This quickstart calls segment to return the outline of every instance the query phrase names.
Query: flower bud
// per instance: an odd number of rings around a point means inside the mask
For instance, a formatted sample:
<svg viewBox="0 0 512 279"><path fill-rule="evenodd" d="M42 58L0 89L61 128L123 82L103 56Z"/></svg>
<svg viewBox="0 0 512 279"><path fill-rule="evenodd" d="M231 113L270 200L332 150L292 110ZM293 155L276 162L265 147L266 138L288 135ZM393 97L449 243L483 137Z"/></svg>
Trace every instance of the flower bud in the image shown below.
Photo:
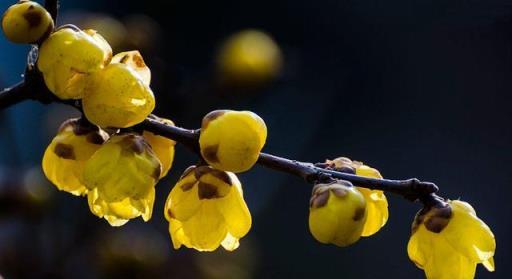
<svg viewBox="0 0 512 279"><path fill-rule="evenodd" d="M373 190L361 187L357 187L357 190L363 194L367 203L367 217L362 235L364 237L371 236L380 230L386 223L389 216L387 199L383 191L377 190ZM333 160L326 160L326 167L333 170L357 175L367 177L382 179L382 176L378 170L365 165L361 162L351 160L345 157L340 157Z"/></svg>
<svg viewBox="0 0 512 279"><path fill-rule="evenodd" d="M356 242L361 236L367 216L366 206L366 202L363 196L350 182L344 181L338 181L328 184L318 184L314 187L312 197L310 203L309 226L312 235L320 242L326 244L331 243L341 247L347 246Z"/></svg>
<svg viewBox="0 0 512 279"><path fill-rule="evenodd" d="M101 69L110 62L112 55L112 50L106 41L95 30L87 30L83 31L67 27L55 32L41 45L37 65L43 76L48 89L61 99L79 99L84 96L89 75L90 74Z"/></svg>
<svg viewBox="0 0 512 279"><path fill-rule="evenodd" d="M220 170L236 172L236 173L249 170L256 162L263 147L266 141L267 131L265 123L259 116L254 113L247 111L218 110L209 113L203 118L199 142L202 156L208 164Z"/></svg>
<svg viewBox="0 0 512 279"><path fill-rule="evenodd" d="M2 20L2 28L7 39L14 43L29 44L34 44L40 41L50 34L54 27L54 23L52 17L46 10L46 9L36 2L30 1L22 0L8 8L4 14Z"/></svg>
<svg viewBox="0 0 512 279"><path fill-rule="evenodd" d="M87 92L82 101L84 112L88 120L101 127L106 127L127 128L142 122L153 110L155 106L155 99L152 90L145 83L137 72L127 65L120 63L112 63L102 70L92 74L86 88Z"/></svg>

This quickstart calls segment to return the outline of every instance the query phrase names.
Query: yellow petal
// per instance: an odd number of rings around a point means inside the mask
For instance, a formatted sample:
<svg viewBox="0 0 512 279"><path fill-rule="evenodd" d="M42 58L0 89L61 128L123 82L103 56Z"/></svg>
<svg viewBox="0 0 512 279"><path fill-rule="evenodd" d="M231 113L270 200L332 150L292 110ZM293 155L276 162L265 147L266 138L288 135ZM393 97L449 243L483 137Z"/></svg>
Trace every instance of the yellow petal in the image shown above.
<svg viewBox="0 0 512 279"><path fill-rule="evenodd" d="M162 171L160 177L161 178L165 177L172 166L174 159L175 149L174 147L176 142L161 136L158 136L150 132L144 131L143 136L148 142L151 146L156 155L160 161L162 165Z"/></svg>
<svg viewBox="0 0 512 279"><path fill-rule="evenodd" d="M225 250L229 251L233 251L237 249L239 246L239 239L233 236L229 233L228 233L225 238L221 243L221 244Z"/></svg>
<svg viewBox="0 0 512 279"><path fill-rule="evenodd" d="M494 258L492 257L490 258L489 258L483 261L482 263L484 266L488 271L493 272L495 271L495 267Z"/></svg>
<svg viewBox="0 0 512 279"><path fill-rule="evenodd" d="M142 81L148 86L150 85L151 77L151 73L149 67L147 67L144 61L140 52L135 50L136 51L131 51L123 52L116 54L112 59L111 63L121 63L126 65L136 72L139 76Z"/></svg>
<svg viewBox="0 0 512 279"><path fill-rule="evenodd" d="M231 188L231 193L224 197L213 201L217 206L218 209L223 216L226 222L227 228L229 232L232 236L236 238L240 238L246 235L249 231L251 227L252 221L250 212L244 200L242 195L235 186Z"/></svg>
<svg viewBox="0 0 512 279"><path fill-rule="evenodd" d="M432 242L432 256L427 261L424 267L425 272L428 279L473 279L475 275L476 263L470 260L470 259L459 253L443 238L438 236Z"/></svg>
<svg viewBox="0 0 512 279"><path fill-rule="evenodd" d="M168 204L168 209L166 212L170 214L170 217L174 218L181 221L185 221L189 219L198 212L201 206L201 201L199 200L197 183L190 182L193 184L180 183L184 181L180 181L171 191L167 204ZM181 187L185 185L185 190Z"/></svg>
<svg viewBox="0 0 512 279"><path fill-rule="evenodd" d="M192 217L188 220L182 223L183 225L183 232L189 239L190 243L182 243L187 247L196 249L200 251L211 251L216 250L227 235L227 229L225 225L224 219L217 209L212 200L207 200L202 202L200 210Z"/></svg>
<svg viewBox="0 0 512 279"><path fill-rule="evenodd" d="M134 199L144 199L155 185L160 173L161 168L160 163L145 141L142 137L129 134L114 136L99 149L93 155L86 164L83 177L85 185L90 189L97 188L99 196L107 202L120 202L128 197ZM134 145L139 146L135 149Z"/></svg>
<svg viewBox="0 0 512 279"><path fill-rule="evenodd" d="M128 222L131 219L141 216L143 217L144 221L148 221L151 217L154 200L154 188L145 199L135 201L128 198L120 202L112 202L108 203L99 197L97 188L88 193L88 202L92 213L101 218L105 219L113 226L121 226Z"/></svg>
<svg viewBox="0 0 512 279"><path fill-rule="evenodd" d="M175 219L169 219L169 231L173 245L174 250L175 249L179 249L184 243L188 248L190 245L190 241L188 237L184 234L182 222Z"/></svg>
<svg viewBox="0 0 512 279"><path fill-rule="evenodd" d="M360 176L370 177L375 178L381 179L383 178L379 171L375 169L365 165L359 165L361 163L357 164L357 163L355 164L360 166L358 166L356 169L356 174Z"/></svg>
<svg viewBox="0 0 512 279"><path fill-rule="evenodd" d="M58 133L47 148L43 156L42 165L43 170L47 178L60 190L68 192L74 195L85 195L88 190L82 182L82 176L86 163L90 158L101 146L101 142L109 136L102 131L95 130L91 128L89 132L77 135L74 131L79 123L77 119L70 119L63 124ZM90 129L86 126L83 130Z"/></svg>
<svg viewBox="0 0 512 279"><path fill-rule="evenodd" d="M376 190L372 190L358 187L358 189L364 196L367 202L367 208L368 214L367 218L362 234L365 237L370 236L374 234L380 230L386 223L388 219L389 215L388 210L388 204L387 199L385 195L382 191ZM382 176L379 171L375 169L362 164L363 163L355 162L352 164L355 166L356 174L360 176L382 179Z"/></svg>
<svg viewBox="0 0 512 279"><path fill-rule="evenodd" d="M495 239L493 234L489 227L481 220L476 215L473 208L468 204L461 201L455 200L450 202L452 209L452 218L448 224L440 234L452 245L455 250L477 263L481 263L493 257L495 251L496 245Z"/></svg>
<svg viewBox="0 0 512 279"><path fill-rule="evenodd" d="M415 263L417 267L423 269L427 262L432 256L432 241L433 234L427 231L424 226L420 226L411 236L407 248L408 254L410 259Z"/></svg>
<svg viewBox="0 0 512 279"><path fill-rule="evenodd" d="M389 215L388 210L388 203L386 197L382 191L366 189L367 188L356 187L363 195L367 203L367 219L363 229L362 236L366 237L374 234L380 230L386 223L388 219Z"/></svg>

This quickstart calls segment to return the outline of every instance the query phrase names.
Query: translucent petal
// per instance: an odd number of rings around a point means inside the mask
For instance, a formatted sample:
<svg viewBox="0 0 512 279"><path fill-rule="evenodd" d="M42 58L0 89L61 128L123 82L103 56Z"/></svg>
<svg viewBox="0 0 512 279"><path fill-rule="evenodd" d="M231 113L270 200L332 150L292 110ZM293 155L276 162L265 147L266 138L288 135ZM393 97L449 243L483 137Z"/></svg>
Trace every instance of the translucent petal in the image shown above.
<svg viewBox="0 0 512 279"><path fill-rule="evenodd" d="M356 174L360 176L362 176L376 178L382 179L383 178L379 171L375 169L365 165L361 165L356 168Z"/></svg>
<svg viewBox="0 0 512 279"><path fill-rule="evenodd" d="M65 191L77 196L85 195L88 190L80 181L81 172L83 169L83 163L72 160L67 160L59 158L52 150L54 146L52 143L47 149L43 157L43 170L47 178L60 190Z"/></svg>
<svg viewBox="0 0 512 279"><path fill-rule="evenodd" d="M174 249L179 249L184 243L188 248L190 245L190 241L188 237L184 234L182 222L175 219L169 219L169 231L173 245Z"/></svg>
<svg viewBox="0 0 512 279"><path fill-rule="evenodd" d="M481 263L493 257L496 246L494 235L488 226L474 214L474 210L467 203L455 200L450 202L452 209L452 218L448 224L440 234L460 253L477 263Z"/></svg>
<svg viewBox="0 0 512 279"><path fill-rule="evenodd" d="M151 77L151 73L149 67L147 67L144 61L140 52L135 50L136 51L131 51L123 52L116 54L112 59L111 63L121 63L126 65L135 71L139 76L142 81L148 86L150 85Z"/></svg>
<svg viewBox="0 0 512 279"><path fill-rule="evenodd" d="M419 268L423 269L428 260L432 257L433 249L432 243L434 235L426 230L424 226L422 225L412 234L408 243L407 249L409 257Z"/></svg>
<svg viewBox="0 0 512 279"><path fill-rule="evenodd" d="M374 234L380 230L386 223L388 219L389 215L388 210L388 204L387 199L383 192L381 191L357 187L357 188L363 195L367 203L367 209L368 215L363 229L362 236L370 236Z"/></svg>
<svg viewBox="0 0 512 279"><path fill-rule="evenodd" d="M88 191L82 181L82 177L86 162L101 146L101 144L91 143L86 139L89 134L81 135L75 135L73 131L73 124L69 124L62 129L52 141L45 151L42 162L42 168L47 178L59 189L70 193L74 195L84 195ZM58 147L65 147L66 153L58 155ZM69 123L74 123L73 120Z"/></svg>
<svg viewBox="0 0 512 279"><path fill-rule="evenodd" d="M200 251L211 251L216 250L227 235L227 229L222 216L218 211L215 205L210 199L206 201L203 201L200 210L193 217L183 223L183 233L189 238L189 243L182 243L189 248L194 248Z"/></svg>
<svg viewBox="0 0 512 279"><path fill-rule="evenodd" d="M233 236L229 233L228 233L225 238L221 243L221 244L225 250L229 251L233 251L237 249L239 246L239 239Z"/></svg>
<svg viewBox="0 0 512 279"><path fill-rule="evenodd" d="M145 199L135 201L128 198L120 202L112 202L108 203L99 197L97 188L89 192L88 199L89 206L93 214L108 221L113 226L120 226L125 224L131 219L141 216L143 217L144 221L148 221L151 217L154 200L154 188Z"/></svg>
<svg viewBox="0 0 512 279"><path fill-rule="evenodd" d="M231 188L231 193L224 197L213 201L216 204L219 211L223 216L227 226L229 233L236 238L240 238L246 235L249 231L251 227L252 222L251 215L242 195L235 186Z"/></svg>
<svg viewBox="0 0 512 279"><path fill-rule="evenodd" d="M139 152L133 149L133 145L138 140L144 141L142 137L130 135L123 135L113 137L102 146L90 159L86 165L84 173L84 180L85 184L89 189L94 188L98 188L99 196L107 202L120 202L128 197L134 199L142 199L146 197L151 189L155 186L160 170L160 163L153 153L149 152L145 149Z"/></svg>
<svg viewBox="0 0 512 279"><path fill-rule="evenodd" d="M112 215L117 217L118 218L125 219L127 220L135 218L141 215L141 211L140 211L132 205L130 198L126 198L126 199L120 202L116 202L110 203L108 204L109 208L108 215Z"/></svg>
<svg viewBox="0 0 512 279"><path fill-rule="evenodd" d="M495 266L494 259L495 258L491 257L487 259L482 262L482 263L487 270L491 272L494 272L495 270Z"/></svg>
<svg viewBox="0 0 512 279"><path fill-rule="evenodd" d="M385 195L382 191L376 190L372 190L358 187L358 189L364 196L367 202L367 208L368 214L366 223L361 236L370 236L374 234L380 230L386 223L388 219L389 215L388 210L388 204L387 199ZM356 174L361 176L368 177L377 178L381 179L382 175L376 169L363 165L356 164Z"/></svg>
<svg viewBox="0 0 512 279"><path fill-rule="evenodd" d="M151 146L156 155L160 161L162 165L162 171L160 177L161 178L165 177L172 166L174 159L175 150L174 145L175 147L176 142L168 139L164 137L158 136L150 132L144 131L143 136L148 142Z"/></svg>
<svg viewBox="0 0 512 279"><path fill-rule="evenodd" d="M424 266L425 273L428 279L473 279L475 275L476 263L470 260L470 259L459 253L442 237L436 237L432 243L431 250L432 248L432 254Z"/></svg>
<svg viewBox="0 0 512 279"><path fill-rule="evenodd" d="M183 183L179 183L171 190L170 199L168 202L170 211L173 218L181 221L185 221L189 219L196 214L201 207L201 201L199 200L197 183L193 184L192 188L185 191L182 188Z"/></svg>

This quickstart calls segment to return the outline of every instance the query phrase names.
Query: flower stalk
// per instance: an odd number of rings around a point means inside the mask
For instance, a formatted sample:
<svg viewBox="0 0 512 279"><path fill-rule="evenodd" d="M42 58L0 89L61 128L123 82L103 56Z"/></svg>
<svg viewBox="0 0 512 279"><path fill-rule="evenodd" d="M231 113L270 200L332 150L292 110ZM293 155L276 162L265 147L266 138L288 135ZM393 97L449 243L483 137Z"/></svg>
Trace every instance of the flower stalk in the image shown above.
<svg viewBox="0 0 512 279"><path fill-rule="evenodd" d="M415 178L404 180L395 180L371 178L327 169L323 163L315 164L293 160L262 152L257 162L260 165L270 169L294 175L303 178L306 182L311 183L333 179L340 179L349 181L361 187L388 192L400 195L411 201L422 200L427 196L440 190L434 183L421 181ZM25 80L0 92L0 110L10 107L26 100L34 100L45 104L52 103L62 103L73 107L81 111L81 106L80 101L66 100L61 100L57 98L47 89L43 79L37 77L41 74L36 69L28 69ZM156 119L148 118L133 128L139 130L145 130L161 136L166 137L182 144L200 156L198 138L199 140L200 130L192 130L165 124Z"/></svg>

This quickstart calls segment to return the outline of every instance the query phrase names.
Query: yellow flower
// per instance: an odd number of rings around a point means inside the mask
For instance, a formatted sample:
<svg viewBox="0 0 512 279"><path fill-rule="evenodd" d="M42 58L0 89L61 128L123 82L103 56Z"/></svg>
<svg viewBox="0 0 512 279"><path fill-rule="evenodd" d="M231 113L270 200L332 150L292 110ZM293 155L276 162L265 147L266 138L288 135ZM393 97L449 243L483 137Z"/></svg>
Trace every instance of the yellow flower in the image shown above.
<svg viewBox="0 0 512 279"><path fill-rule="evenodd" d="M57 134L45 151L42 162L42 168L47 178L60 190L65 191L77 196L87 194L87 189L82 182L82 174L87 161L101 146L108 138L107 134L97 127L85 123L79 119L69 119L61 125Z"/></svg>
<svg viewBox="0 0 512 279"><path fill-rule="evenodd" d="M341 247L347 246L356 242L360 238L367 217L366 202L363 196L350 182L344 181L337 181L329 184L318 184L314 187L312 197L310 203L309 226L311 233L319 242L327 244L331 243Z"/></svg>
<svg viewBox="0 0 512 279"><path fill-rule="evenodd" d="M86 88L89 81L90 74L99 70L106 66L110 61L112 57L112 50L103 37L93 30L77 30L70 28L63 28L50 35L40 47L37 65L44 77L45 83L51 92L61 99L81 99L86 93Z"/></svg>
<svg viewBox="0 0 512 279"><path fill-rule="evenodd" d="M111 63L103 69L92 74L89 79L86 89L87 93L83 97L82 102L85 115L91 122L101 127L106 127L127 128L142 122L153 110L155 106L155 99L152 91L140 74L129 65L121 63Z"/></svg>
<svg viewBox="0 0 512 279"><path fill-rule="evenodd" d="M424 270L428 279L469 279L474 278L477 263L481 263L490 271L494 271L494 263L493 258L496 246L494 236L489 227L477 217L473 208L466 202L455 200L422 209L417 215L412 227L412 234L407 246L409 257L419 268Z"/></svg>
<svg viewBox="0 0 512 279"><path fill-rule="evenodd" d="M363 237L367 237L372 235L379 231L386 223L389 216L387 199L383 191L377 190L373 190L361 187L356 188L362 193L366 200L368 215L362 234ZM381 179L383 178L378 170L365 165L361 162L351 160L345 157L341 157L330 161L332 160L327 160L327 164L330 168L344 172L352 173L361 176Z"/></svg>
<svg viewBox="0 0 512 279"><path fill-rule="evenodd" d="M201 154L208 164L220 170L235 172L241 172L249 170L257 161L260 153L266 141L267 133L267 129L264 121L255 113L247 111L217 110L209 113L203 118L199 141Z"/></svg>
<svg viewBox="0 0 512 279"><path fill-rule="evenodd" d="M162 172L160 178L165 177L172 166L174 158L175 152L175 146L176 142L165 137L159 136L147 131L143 131L143 136L150 145L152 149L160 161L162 165ZM174 126L174 123L170 120L162 118L159 118L160 121L167 125ZM149 116L154 118L156 116Z"/></svg>
<svg viewBox="0 0 512 279"><path fill-rule="evenodd" d="M189 248L193 248L200 251L214 251L221 245L228 251L235 250L239 245L239 239L247 234L251 226L251 215L243 198L243 194L240 182L235 174L214 169L208 166L193 167L186 170L169 195L165 207L165 215L169 223L169 232L171 236L174 248L177 249L184 245Z"/></svg>
<svg viewBox="0 0 512 279"><path fill-rule="evenodd" d="M121 226L131 219L141 216L146 222L151 218L155 195L155 185L161 174L161 164L143 137L133 134L125 134L112 136L89 160L86 165L83 176L85 186L89 189L88 199L90 210L100 218L104 218L113 226Z"/></svg>

